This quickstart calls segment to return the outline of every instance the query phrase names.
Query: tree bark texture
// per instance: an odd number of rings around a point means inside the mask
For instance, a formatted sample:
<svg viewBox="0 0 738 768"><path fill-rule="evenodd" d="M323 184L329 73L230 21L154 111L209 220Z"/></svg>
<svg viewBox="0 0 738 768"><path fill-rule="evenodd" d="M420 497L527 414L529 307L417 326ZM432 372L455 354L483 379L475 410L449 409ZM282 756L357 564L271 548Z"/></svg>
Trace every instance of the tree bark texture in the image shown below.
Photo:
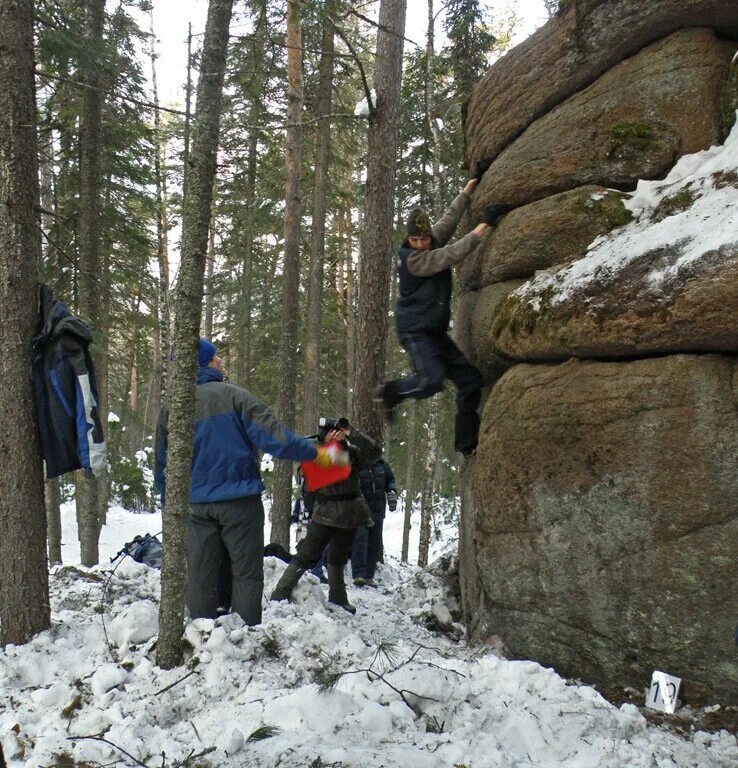
<svg viewBox="0 0 738 768"><path fill-rule="evenodd" d="M89 322L96 340L100 338L100 228L100 137L103 99L99 65L95 53L102 47L105 0L86 0L86 40L84 70L84 83L80 129L80 207L78 231L79 253L79 312ZM98 480L77 472L76 509L82 564L89 567L99 562L98 546L100 527L98 508ZM99 361L99 351L92 348L94 362Z"/></svg>
<svg viewBox="0 0 738 768"><path fill-rule="evenodd" d="M196 354L202 306L205 262L219 137L221 102L233 0L210 0L203 44L195 114L192 129L192 142L187 161L187 188L184 203L181 260L176 299L173 340L175 353L170 395L168 460L167 467L167 498L163 516L163 535L166 542L162 567L157 662L163 668L173 668L182 662L182 636L187 563L186 549L195 401Z"/></svg>
<svg viewBox="0 0 738 768"><path fill-rule="evenodd" d="M60 510L61 499L60 484L59 478L53 478L45 481L45 500L47 525L48 555L49 562L53 564L62 564L62 534Z"/></svg>
<svg viewBox="0 0 738 768"><path fill-rule="evenodd" d="M305 364L303 422L304 433L309 434L317 424L319 401L320 349L325 249L325 227L330 151L333 76L334 68L334 23L332 19L335 3L331 0L326 0L323 11L323 23L317 106L319 130L315 153L315 174L312 213L312 230L307 301L307 327L305 347Z"/></svg>
<svg viewBox="0 0 738 768"><path fill-rule="evenodd" d="M32 339L36 330L38 306L37 285L40 254L35 211L38 195L36 128L34 81L32 2L28 0L0 3L0 254L0 298L3 308L3 320L0 324L0 343L3 353L0 363L0 460L3 468L0 492L0 559L0 644L22 644L50 625L43 470L30 381L27 372Z"/></svg>
<svg viewBox="0 0 738 768"><path fill-rule="evenodd" d="M150 52L152 75L152 92L154 107L154 129L156 148L154 167L156 202L157 261L159 270L158 279L157 313L158 325L158 342L155 346L156 364L159 370L157 378L159 391L155 401L156 406L165 401L169 366L169 339L170 335L169 294L168 234L168 225L166 209L166 170L165 166L166 149L161 128L158 93L153 8L152 4L150 11L151 48ZM153 410L158 413L158 407Z"/></svg>
<svg viewBox="0 0 738 768"><path fill-rule="evenodd" d="M437 450L437 428L441 403L439 396L434 396L429 401L429 413L426 452L424 463L423 485L421 495L421 516L418 564L425 567L428 563L430 535L435 486ZM438 220L442 213L440 170L440 138L437 124L435 120L434 95L435 91L434 74L434 0L427 0L428 18L426 54L425 104L429 138L431 142L432 172L432 198L433 220Z"/></svg>
<svg viewBox="0 0 738 768"><path fill-rule="evenodd" d="M352 421L376 439L381 440L382 426L374 401L376 387L384 377L390 272L392 259L395 174L406 0L381 0L374 80L377 102L369 120L365 226L359 271L359 299L357 323L356 368Z"/></svg>
<svg viewBox="0 0 738 768"><path fill-rule="evenodd" d="M288 427L294 430L296 413L296 367L298 363L299 290L300 268L301 163L303 87L302 80L302 42L300 8L300 0L288 0L287 26L288 94L285 164L285 212L282 317L279 357L280 381L278 391L278 414ZM275 471L274 498L271 513L271 541L289 549L289 532L291 508L292 465L288 462L278 462Z"/></svg>
<svg viewBox="0 0 738 768"><path fill-rule="evenodd" d="M433 506L435 469L437 446L437 435L438 403L432 402L430 406L430 413L427 426L427 441L428 445L423 468L423 485L421 493L421 514L418 561L419 566L424 567L428 565L429 549Z"/></svg>
<svg viewBox="0 0 738 768"><path fill-rule="evenodd" d="M409 425L407 459L405 482L406 493L405 497L403 531L401 555L401 562L409 562L409 538L412 525L412 515L415 492L415 468L417 439L418 401L411 400L408 407L410 411L408 421Z"/></svg>
<svg viewBox="0 0 738 768"><path fill-rule="evenodd" d="M241 296L239 346L239 383L246 388L252 366L252 343L253 329L252 324L253 294L253 254L254 232L254 217L256 201L256 184L258 139L257 132L253 131L249 139L248 150L247 177L247 197L244 226Z"/></svg>

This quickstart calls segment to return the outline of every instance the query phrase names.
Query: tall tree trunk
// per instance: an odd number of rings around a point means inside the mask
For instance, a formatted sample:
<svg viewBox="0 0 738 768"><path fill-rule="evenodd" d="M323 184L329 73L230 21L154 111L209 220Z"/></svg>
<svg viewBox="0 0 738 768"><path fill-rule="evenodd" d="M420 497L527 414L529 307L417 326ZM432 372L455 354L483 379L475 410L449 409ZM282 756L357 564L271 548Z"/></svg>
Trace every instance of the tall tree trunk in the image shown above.
<svg viewBox="0 0 738 768"><path fill-rule="evenodd" d="M208 244L206 260L205 306L203 330L204 337L212 340L213 332L214 291L213 287L215 256L215 206L213 206L210 217ZM214 182L213 198L215 198L217 182L217 178Z"/></svg>
<svg viewBox="0 0 738 768"><path fill-rule="evenodd" d="M315 174L312 213L312 232L307 303L307 327L305 347L305 364L303 430L306 434L314 430L318 417L321 328L325 246L325 226L330 150L333 75L334 69L334 23L332 19L335 5L334 0L325 0L324 11L317 105L319 132L315 153Z"/></svg>
<svg viewBox="0 0 738 768"><path fill-rule="evenodd" d="M429 548L433 507L435 466L437 443L437 403L431 403L430 412L427 428L427 438L428 444L423 467L423 485L421 493L421 514L418 565L423 567L428 565Z"/></svg>
<svg viewBox="0 0 738 768"><path fill-rule="evenodd" d="M99 339L101 330L99 322L100 315L100 135L103 101L99 65L95 54L102 48L105 0L86 0L86 29L85 84L80 125L80 205L78 239L79 243L79 306L81 315L90 323L94 335ZM99 560L98 545L100 526L98 511L98 481L78 471L76 507L82 565L90 566L97 564ZM99 350L93 346L92 353L95 364L99 359Z"/></svg>
<svg viewBox="0 0 738 768"><path fill-rule="evenodd" d="M431 140L432 174L432 204L434 220L438 220L442 212L440 174L440 139L438 127L435 120L434 99L434 0L427 0L428 18L426 55L425 106L428 135ZM421 495L421 515L418 565L425 566L428 562L428 557L435 486L434 486L437 449L437 429L441 400L438 395L430 399L426 451L424 463L423 484Z"/></svg>
<svg viewBox="0 0 738 768"><path fill-rule="evenodd" d="M285 164L285 212L282 317L279 357L280 378L278 392L278 413L289 429L295 427L296 372L299 313L301 177L302 114L303 97L302 78L302 43L300 9L300 0L288 0L287 26L288 94ZM288 462L279 462L275 470L274 500L271 509L271 541L289 549L289 533L291 504L292 465Z"/></svg>
<svg viewBox="0 0 738 768"><path fill-rule="evenodd" d="M25 373L33 336L36 330L38 306L37 286L41 256L35 211L38 199L36 124L33 70L33 4L28 0L0 3L0 187L0 298L3 308L3 319L0 325L0 347L4 351L0 363L0 457L3 467L3 483L0 495L0 559L2 574L0 581L0 644L22 644L50 625L44 492L41 457L30 380Z"/></svg>
<svg viewBox="0 0 738 768"><path fill-rule="evenodd" d="M404 30L405 26L406 0L381 0L374 79L377 103L369 118L368 153L366 192L366 211L362 252L359 270L359 294L356 372L356 382L353 406L353 421L377 439L381 439L382 427L374 401L376 387L384 376L388 308L390 267L392 262L394 193Z"/></svg>
<svg viewBox="0 0 738 768"><path fill-rule="evenodd" d="M188 156L187 191L183 207L181 260L177 290L173 339L175 352L170 394L169 435L167 473L167 500L163 515L163 533L166 543L162 567L157 662L162 668L172 668L182 662L182 635L187 563L186 539L189 514L189 499L195 393L196 355L202 306L204 271L218 144L223 83L233 0L210 0L203 46L191 151Z"/></svg>
<svg viewBox="0 0 738 768"><path fill-rule="evenodd" d="M249 138L247 172L247 206L244 219L244 234L243 247L240 321L239 383L243 386L247 386L248 378L251 372L252 364L252 343L253 331L252 322L253 264L254 218L256 202L256 182L258 139L256 131L253 131Z"/></svg>
<svg viewBox="0 0 738 768"><path fill-rule="evenodd" d="M157 330L155 337L155 367L158 392L155 396L152 410L157 414L160 404L165 401L169 363L169 326L170 322L169 307L168 223L166 208L166 170L165 166L166 148L161 128L157 79L153 5L149 5L150 13L152 88L154 107L154 128L156 148L154 164L156 203L157 261L158 265Z"/></svg>
<svg viewBox="0 0 738 768"><path fill-rule="evenodd" d="M45 498L47 529L48 549L48 557L51 564L62 564L62 533L60 509L61 501L61 495L60 482L59 478L52 478L45 481Z"/></svg>
<svg viewBox="0 0 738 768"><path fill-rule="evenodd" d="M100 332L99 339L99 353L97 358L96 379L98 387L99 411L104 431L108 428L107 422L109 399L109 336L111 321L111 289L110 264L112 244L112 233L107 226L102 242L102 266L100 278L101 303L99 321ZM99 526L105 525L107 521L107 511L110 493L110 478L107 469L98 477L97 488L97 511ZM105 187L105 210L110 209L112 183L111 174L108 172Z"/></svg>
<svg viewBox="0 0 738 768"><path fill-rule="evenodd" d="M409 562L409 538L412 525L412 515L415 492L415 471L417 438L418 404L416 400L411 400L409 406L410 413L407 422L409 424L407 458L405 482L406 498L404 509L404 515L401 562Z"/></svg>
<svg viewBox="0 0 738 768"><path fill-rule="evenodd" d="M356 366L356 324L355 273L353 255L353 227L350 206L346 212L345 248L346 272L346 314L347 374L346 378L347 404L347 413L352 413L354 398ZM359 207L359 231L362 231L363 208Z"/></svg>

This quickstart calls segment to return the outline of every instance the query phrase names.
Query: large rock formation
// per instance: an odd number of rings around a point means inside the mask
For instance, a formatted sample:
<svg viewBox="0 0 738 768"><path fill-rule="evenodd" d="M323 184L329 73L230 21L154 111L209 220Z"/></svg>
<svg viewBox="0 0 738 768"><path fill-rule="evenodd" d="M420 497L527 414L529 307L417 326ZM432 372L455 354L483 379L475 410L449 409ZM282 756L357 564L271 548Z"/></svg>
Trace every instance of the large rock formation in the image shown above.
<svg viewBox="0 0 738 768"><path fill-rule="evenodd" d="M662 39L677 30L692 27L708 27L727 37L738 38L738 4L727 0L575 0L562 0L560 14L526 41L509 52L484 78L474 90L468 106L466 123L467 157L471 168L478 160L492 160L531 124L573 94L584 89L610 68L636 53L651 42Z"/></svg>
<svg viewBox="0 0 738 768"><path fill-rule="evenodd" d="M517 206L585 184L595 184L622 189L632 189L640 178L652 179L664 176L680 155L706 149L720 141L722 128L720 104L721 94L729 79L730 63L736 45L717 39L712 30L681 30L647 48L613 68L585 90L576 94L539 119L501 153L484 176L473 198L472 212L478 212L488 205L502 202Z"/></svg>
<svg viewBox="0 0 738 768"><path fill-rule="evenodd" d="M500 636L513 656L535 659L610 690L622 686L645 689L655 668L684 677L687 702L738 704L738 667L735 663L735 585L738 580L738 129L721 147L736 116L738 69L730 60L738 45L738 3L722 0L570 0L556 18L493 67L471 96L467 120L468 160L494 159L477 190L473 214L490 202L511 202L520 206L506 216L476 258L460 267L456 337L492 388L483 412L480 447L464 474L460 553L462 594L472 637Z"/></svg>
<svg viewBox="0 0 738 768"><path fill-rule="evenodd" d="M474 535L480 596L472 626L476 635L501 635L513 653L553 665L566 675L643 688L654 668L685 678L685 693L691 702L734 701L738 685L738 667L731 641L735 626L735 588L738 581L738 515L735 501L738 496L738 361L710 355L665 357L628 363L571 362L560 366L515 366L497 384L486 403L482 439L473 478L473 500L477 511Z"/></svg>

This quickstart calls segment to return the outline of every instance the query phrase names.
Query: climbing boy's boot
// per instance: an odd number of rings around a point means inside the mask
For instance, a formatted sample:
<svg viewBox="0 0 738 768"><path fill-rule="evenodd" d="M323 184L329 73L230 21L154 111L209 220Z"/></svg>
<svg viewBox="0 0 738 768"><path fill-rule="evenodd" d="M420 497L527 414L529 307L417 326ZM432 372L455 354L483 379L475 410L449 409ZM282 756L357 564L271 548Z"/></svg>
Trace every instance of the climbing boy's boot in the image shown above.
<svg viewBox="0 0 738 768"><path fill-rule="evenodd" d="M328 601L341 607L348 612L352 614L356 614L356 608L348 600L344 578L344 567L327 564L327 568L329 588Z"/></svg>
<svg viewBox="0 0 738 768"><path fill-rule="evenodd" d="M390 381L382 383L378 386L375 392L375 401L381 416L389 424L393 423L394 419L394 407L399 404L400 400L397 390L398 386L396 381Z"/></svg>
<svg viewBox="0 0 738 768"><path fill-rule="evenodd" d="M287 567L281 577L271 595L270 600L275 601L289 600L292 592L294 588L305 571L305 569L299 567L293 560Z"/></svg>

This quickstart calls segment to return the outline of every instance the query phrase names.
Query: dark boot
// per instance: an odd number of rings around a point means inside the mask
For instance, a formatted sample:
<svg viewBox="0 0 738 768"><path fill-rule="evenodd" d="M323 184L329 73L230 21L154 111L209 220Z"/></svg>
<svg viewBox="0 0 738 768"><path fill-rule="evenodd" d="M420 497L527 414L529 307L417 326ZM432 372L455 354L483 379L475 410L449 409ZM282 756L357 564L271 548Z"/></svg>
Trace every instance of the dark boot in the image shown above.
<svg viewBox="0 0 738 768"><path fill-rule="evenodd" d="M272 593L270 599L272 601L276 601L289 600L292 592L306 569L300 568L293 560L287 567Z"/></svg>
<svg viewBox="0 0 738 768"><path fill-rule="evenodd" d="M394 420L394 407L399 404L400 400L398 392L398 381L389 381L383 383L378 386L375 394L375 401L382 417L386 422L391 424Z"/></svg>
<svg viewBox="0 0 738 768"><path fill-rule="evenodd" d="M480 422L479 415L475 412L457 413L455 420L455 448L466 457L472 457L476 452Z"/></svg>
<svg viewBox="0 0 738 768"><path fill-rule="evenodd" d="M327 567L329 590L328 601L341 607L348 612L352 614L356 614L356 608L348 600L344 578L344 566L337 566L328 564Z"/></svg>

